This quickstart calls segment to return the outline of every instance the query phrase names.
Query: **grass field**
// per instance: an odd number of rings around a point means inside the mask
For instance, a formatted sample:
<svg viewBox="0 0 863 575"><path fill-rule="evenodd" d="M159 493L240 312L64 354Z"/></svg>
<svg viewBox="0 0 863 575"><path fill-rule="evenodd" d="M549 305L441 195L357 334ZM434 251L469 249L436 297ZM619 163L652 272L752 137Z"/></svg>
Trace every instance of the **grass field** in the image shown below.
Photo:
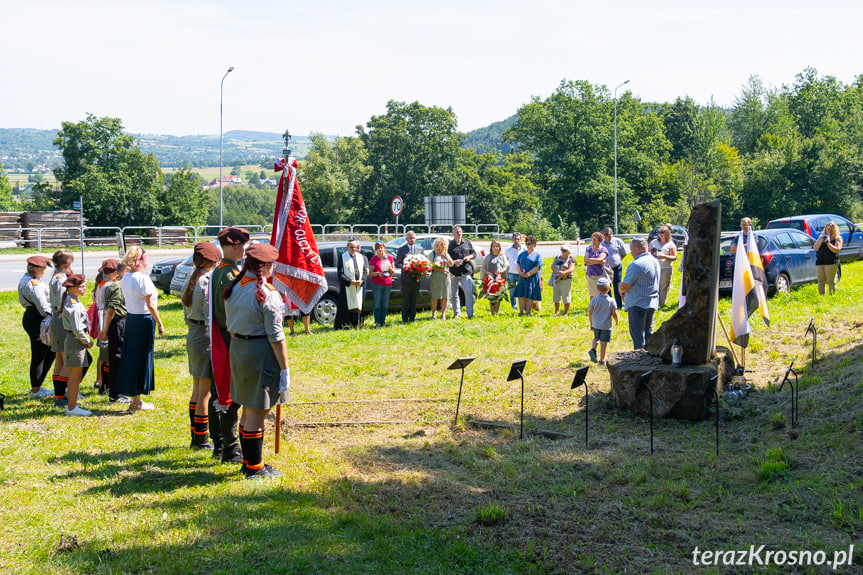
<svg viewBox="0 0 863 575"><path fill-rule="evenodd" d="M13 292L0 294L0 391L6 395L6 410L0 412L0 573L728 573L736 568L692 566L692 550L744 550L764 544L770 550L840 551L859 543L863 522L863 459L861 455L863 368L862 262L847 265L836 297L820 298L813 284L770 300L771 328L757 322L746 360L755 389L744 401L722 407L720 453L715 456L713 419L699 423L665 420L655 422L655 455L649 455L648 420L616 408L610 400L607 371L590 369L590 445L584 446L584 389L569 390L575 368L588 364L587 288L577 280L571 317L553 317L549 291L540 316L520 319L508 309L492 318L481 300L475 320L430 321L425 311L416 324L404 325L392 314L387 328L346 332L313 325L313 336L288 337L293 403L283 408L281 454L273 454L273 420L265 436L265 459L285 474L279 481L243 481L236 466L224 465L189 449L187 401L191 385L186 366L182 315L178 299L163 296L159 303L168 333L156 342L156 411L130 416L83 386L95 418L71 419L44 403L27 399L28 342L20 324L22 311ZM521 382L505 382L511 360L527 358L524 399L527 437L519 441L517 429L480 430L469 423L472 418L518 425ZM792 357L800 368L800 427L790 429L790 394L775 383ZM452 427L460 379L445 367L462 355L478 358L466 371L459 423ZM811 340L802 334L813 315L818 328L818 360L810 366ZM624 313L612 339L611 350L627 350L629 341ZM761 571L820 573L826 568L773 567ZM532 432L540 428L573 435L556 441ZM861 573L859 548L853 564L836 572ZM658 313L658 323L674 313L671 305ZM719 305L728 319L728 298Z"/></svg>

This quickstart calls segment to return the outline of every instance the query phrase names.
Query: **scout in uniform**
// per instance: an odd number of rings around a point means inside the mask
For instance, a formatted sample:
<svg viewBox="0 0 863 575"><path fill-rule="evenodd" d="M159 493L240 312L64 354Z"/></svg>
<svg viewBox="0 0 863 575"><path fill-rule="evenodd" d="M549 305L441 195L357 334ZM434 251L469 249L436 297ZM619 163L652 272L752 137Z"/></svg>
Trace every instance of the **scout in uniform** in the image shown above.
<svg viewBox="0 0 863 575"><path fill-rule="evenodd" d="M127 404L131 402L130 398L119 393L119 377L120 365L123 355L123 347L125 339L125 327L127 311L120 281L127 270L126 265L121 262L116 265L115 274L108 274L114 281L107 285L104 293L105 313L104 323L98 337L100 341L107 343L108 359L107 373L108 377L107 389L110 403Z"/></svg>
<svg viewBox="0 0 863 575"><path fill-rule="evenodd" d="M96 305L98 314L98 329L100 333L107 327L106 320L107 315L106 298L107 289L116 281L116 269L119 261L115 259L108 259L103 261L98 271L101 278L95 287L93 299ZM99 395L105 395L108 391L110 380L110 368L108 344L107 340L96 339L99 351L98 360L99 377L97 384Z"/></svg>
<svg viewBox="0 0 863 575"><path fill-rule="evenodd" d="M208 418L212 369L208 325L209 313L208 304L210 273L221 258L221 253L216 246L208 242L202 242L195 245L193 253L194 270L183 289L182 298L185 319L188 329L186 340L189 373L193 378L193 388L189 406L191 445L192 449L213 449L215 445L208 440L209 430Z"/></svg>
<svg viewBox="0 0 863 575"><path fill-rule="evenodd" d="M65 332L64 352L65 366L69 375L67 384L68 404L65 408L65 416L90 416L91 412L77 406L79 386L83 377L83 371L90 363L92 359L87 350L94 345L88 334L89 326L86 307L78 300L86 291L86 281L83 274L73 274L68 276L63 285L67 290L62 316L62 322Z"/></svg>
<svg viewBox="0 0 863 575"><path fill-rule="evenodd" d="M50 264L48 258L41 256L31 256L27 261L27 271L19 282L18 287L19 302L25 309L22 321L22 326L30 338L31 354L30 370L29 370L31 389L29 394L30 398L44 398L54 396L51 391L42 387L45 378L55 358L55 354L48 345L44 344L40 338L41 324L44 318L51 315L48 286L41 281L46 269Z"/></svg>
<svg viewBox="0 0 863 575"><path fill-rule="evenodd" d="M273 276L273 262L278 258L278 250L269 244L254 244L246 251L246 261L240 273L224 292L227 326L232 335L231 352L231 392L233 401L243 405L240 429L240 438L244 457L242 471L247 479L279 477L281 473L262 461L264 419L273 406L288 401L290 379L283 326L284 306L282 296L264 279Z"/></svg>
<svg viewBox="0 0 863 575"><path fill-rule="evenodd" d="M65 332L62 322L62 315L66 289L63 284L71 272L71 267L74 260L72 253L66 250L58 250L52 255L52 260L55 271L49 282L49 301L52 311L52 318L50 326L51 340L51 350L56 354L52 379L54 388L54 406L59 407L67 406L66 392L68 377L64 360Z"/></svg>
<svg viewBox="0 0 863 575"><path fill-rule="evenodd" d="M213 457L221 457L222 462L242 463L243 459L238 434L238 413L240 405L232 402L230 390L231 369L229 352L231 344L231 335L227 328L224 302L222 294L237 276L237 262L243 258L246 245L249 241L249 232L242 228L230 227L219 231L218 240L222 249L223 257L212 273L210 283L211 294L209 299L212 317L210 326L211 340L211 353L213 372L213 384L211 388L211 396L216 397L215 408L210 411L210 424L214 446Z"/></svg>

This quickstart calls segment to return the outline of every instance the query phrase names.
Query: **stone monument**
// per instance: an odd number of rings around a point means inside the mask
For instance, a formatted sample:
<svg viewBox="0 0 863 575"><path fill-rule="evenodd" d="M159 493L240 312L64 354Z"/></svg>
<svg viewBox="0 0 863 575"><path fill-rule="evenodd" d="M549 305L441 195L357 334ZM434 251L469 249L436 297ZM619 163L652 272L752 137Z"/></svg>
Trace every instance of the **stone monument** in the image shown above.
<svg viewBox="0 0 863 575"><path fill-rule="evenodd" d="M646 342L645 351L624 352L611 354L608 361L612 395L617 405L645 415L649 414L649 394L644 390L638 390L642 373L653 371L649 383L654 399L653 407L655 416L697 420L706 418L712 397L710 378L718 374L716 392L721 394L725 384L733 376L734 364L729 349L715 346L715 334L718 305L719 247L721 227L721 207L718 199L711 202L693 206L688 228L691 240L685 250L683 280L686 304L662 324ZM671 348L676 338L682 347L681 366L671 366Z"/></svg>

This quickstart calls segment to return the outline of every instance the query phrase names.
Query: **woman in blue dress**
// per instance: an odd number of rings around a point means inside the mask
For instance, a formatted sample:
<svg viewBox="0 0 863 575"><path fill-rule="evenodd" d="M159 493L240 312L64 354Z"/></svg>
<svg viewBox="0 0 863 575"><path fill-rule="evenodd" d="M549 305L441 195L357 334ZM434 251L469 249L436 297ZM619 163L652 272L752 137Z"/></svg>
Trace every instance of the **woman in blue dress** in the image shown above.
<svg viewBox="0 0 863 575"><path fill-rule="evenodd" d="M527 250L519 255L517 262L520 276L515 290L515 295L518 299L519 305L519 316L526 315L531 315L534 301L542 301L542 287L540 279L540 274L543 262L541 254L535 251L537 241L535 236L528 235L525 240Z"/></svg>

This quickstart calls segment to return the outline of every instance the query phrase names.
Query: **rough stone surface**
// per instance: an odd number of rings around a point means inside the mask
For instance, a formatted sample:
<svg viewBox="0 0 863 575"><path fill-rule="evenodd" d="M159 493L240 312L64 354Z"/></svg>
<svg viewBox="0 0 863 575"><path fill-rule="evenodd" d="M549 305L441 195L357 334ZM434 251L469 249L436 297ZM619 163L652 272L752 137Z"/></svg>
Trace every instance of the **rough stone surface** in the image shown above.
<svg viewBox="0 0 863 575"><path fill-rule="evenodd" d="M684 277L686 304L665 321L646 342L645 348L650 354L661 357L666 363L671 363L671 347L675 338L679 339L683 349L682 364L696 366L708 363L713 357L717 319L719 256L719 244L721 228L721 210L719 200L703 204L698 204L692 210L688 226L690 241L685 250Z"/></svg>
<svg viewBox="0 0 863 575"><path fill-rule="evenodd" d="M721 394L725 384L732 378L734 366L730 351L722 347L717 347L715 357L708 363L702 365L674 367L663 363L662 359L642 351L632 351L609 354L607 363L611 379L611 394L617 406L631 410L642 415L650 415L650 396L647 390L638 391L640 376L645 372L653 370L649 383L653 396L653 417L667 417L692 420L701 420L707 417L709 407L713 400L713 395L710 389L710 379L718 373L717 392Z"/></svg>

